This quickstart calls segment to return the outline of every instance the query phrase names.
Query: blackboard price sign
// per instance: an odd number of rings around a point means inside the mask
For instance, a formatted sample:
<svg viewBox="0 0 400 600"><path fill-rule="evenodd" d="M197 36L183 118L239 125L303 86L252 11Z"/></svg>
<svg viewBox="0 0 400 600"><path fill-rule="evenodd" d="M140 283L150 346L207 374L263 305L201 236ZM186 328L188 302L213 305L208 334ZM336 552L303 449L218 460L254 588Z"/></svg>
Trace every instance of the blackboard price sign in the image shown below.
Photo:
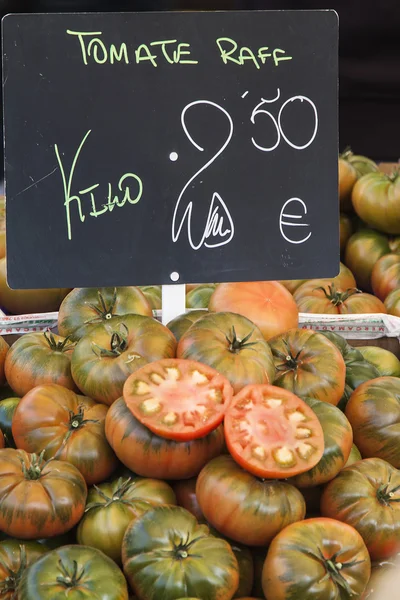
<svg viewBox="0 0 400 600"><path fill-rule="evenodd" d="M309 278L335 276L339 268L337 136L337 57L338 23L335 11L248 11L243 12L121 13L7 15L3 20L3 65L8 281L15 288L78 287Z"/></svg>

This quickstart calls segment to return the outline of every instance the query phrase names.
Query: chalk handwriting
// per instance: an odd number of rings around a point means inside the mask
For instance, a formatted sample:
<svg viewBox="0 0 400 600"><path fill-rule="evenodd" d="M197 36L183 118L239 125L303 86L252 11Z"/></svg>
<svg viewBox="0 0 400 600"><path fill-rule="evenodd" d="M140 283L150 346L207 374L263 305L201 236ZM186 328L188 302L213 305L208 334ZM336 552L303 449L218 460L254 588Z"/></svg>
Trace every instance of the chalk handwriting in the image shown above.
<svg viewBox="0 0 400 600"><path fill-rule="evenodd" d="M304 201L299 198L295 197L285 202L280 213L279 224L281 234L286 241L293 244L301 244L307 241L313 233L310 231L307 236L301 239L295 240L286 235L284 228L289 227L295 228L302 227L310 227L310 223L297 222L300 220L307 214L307 207ZM295 204L300 210L300 214L294 214L285 212L286 208ZM295 205L289 210L296 210Z"/></svg>

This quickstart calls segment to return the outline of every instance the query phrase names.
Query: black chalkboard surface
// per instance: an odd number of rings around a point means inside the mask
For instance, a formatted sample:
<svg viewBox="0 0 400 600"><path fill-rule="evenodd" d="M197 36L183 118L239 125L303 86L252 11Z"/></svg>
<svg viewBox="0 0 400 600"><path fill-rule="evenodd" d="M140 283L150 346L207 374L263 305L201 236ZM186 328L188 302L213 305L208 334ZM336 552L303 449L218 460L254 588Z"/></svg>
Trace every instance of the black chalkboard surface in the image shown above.
<svg viewBox="0 0 400 600"><path fill-rule="evenodd" d="M7 15L3 20L3 67L8 282L14 288L79 287L310 278L335 276L339 271L337 73L338 18L334 11L248 11L244 12L122 13Z"/></svg>

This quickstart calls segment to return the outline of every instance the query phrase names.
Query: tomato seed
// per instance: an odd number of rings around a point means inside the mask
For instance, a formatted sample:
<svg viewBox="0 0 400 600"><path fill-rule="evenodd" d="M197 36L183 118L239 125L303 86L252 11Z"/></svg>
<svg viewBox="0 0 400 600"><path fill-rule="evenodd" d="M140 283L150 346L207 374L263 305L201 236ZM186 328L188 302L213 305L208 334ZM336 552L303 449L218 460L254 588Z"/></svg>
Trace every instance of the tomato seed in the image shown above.
<svg viewBox="0 0 400 600"><path fill-rule="evenodd" d="M264 461L266 458L266 452L264 448L260 446L259 446L252 448L252 455L256 458L262 461Z"/></svg>
<svg viewBox="0 0 400 600"><path fill-rule="evenodd" d="M164 379L160 374L156 373L151 373L150 378L154 384L159 385L163 383L164 381Z"/></svg>
<svg viewBox="0 0 400 600"><path fill-rule="evenodd" d="M288 416L288 420L292 422L298 422L306 420L306 419L305 415L301 412L296 410L296 411L291 412Z"/></svg>
<svg viewBox="0 0 400 600"><path fill-rule="evenodd" d="M314 453L315 449L312 445L305 443L300 443L296 448L298 453L302 459L306 460Z"/></svg>
<svg viewBox="0 0 400 600"><path fill-rule="evenodd" d="M268 399L266 402L266 406L270 407L271 408L277 408L277 407L282 405L282 400L280 399Z"/></svg>
<svg viewBox="0 0 400 600"><path fill-rule="evenodd" d="M201 373L197 370L196 370L192 372L192 376L191 378L193 383L197 385L202 385L200 384L208 383L208 379L207 376Z"/></svg>
<svg viewBox="0 0 400 600"><path fill-rule="evenodd" d="M162 422L167 425L174 425L176 424L178 420L178 416L177 414L173 412L169 412L163 417Z"/></svg>
<svg viewBox="0 0 400 600"><path fill-rule="evenodd" d="M150 386L145 382L141 380L138 380L134 382L134 388L133 393L136 395L144 395L150 392Z"/></svg>
<svg viewBox="0 0 400 600"><path fill-rule="evenodd" d="M180 373L178 369L177 368L167 367L165 370L167 374L167 379L173 381L178 381L180 377Z"/></svg>
<svg viewBox="0 0 400 600"><path fill-rule="evenodd" d="M149 415L154 414L160 411L162 407L161 406L160 402L158 401L154 398L149 398L142 402L140 406L141 411Z"/></svg>
<svg viewBox="0 0 400 600"><path fill-rule="evenodd" d="M303 439L311 437L312 433L313 432L309 429L307 428L298 427L296 431L296 438L299 439Z"/></svg>
<svg viewBox="0 0 400 600"><path fill-rule="evenodd" d="M282 447L272 452L273 456L275 460L280 466L287 467L293 467L296 463L296 459L294 453L288 447Z"/></svg>

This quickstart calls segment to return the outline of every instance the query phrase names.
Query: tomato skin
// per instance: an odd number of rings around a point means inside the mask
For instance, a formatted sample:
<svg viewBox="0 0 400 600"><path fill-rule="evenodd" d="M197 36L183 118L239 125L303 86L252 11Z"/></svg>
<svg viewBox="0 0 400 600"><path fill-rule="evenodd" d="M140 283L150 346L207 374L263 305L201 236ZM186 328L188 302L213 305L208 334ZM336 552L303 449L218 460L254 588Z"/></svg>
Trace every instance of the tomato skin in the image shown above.
<svg viewBox="0 0 400 600"><path fill-rule="evenodd" d="M180 480L196 476L207 462L220 454L224 445L224 437L222 425L203 438L187 442L177 442L159 437L144 426L132 415L124 400L120 397L110 408L107 414L105 431L108 440L120 461L131 470L141 476L162 479Z"/></svg>
<svg viewBox="0 0 400 600"><path fill-rule="evenodd" d="M28 541L9 538L0 542L0 597L4 600L15 600L18 586L24 569L49 550L45 546L35 541Z"/></svg>
<svg viewBox="0 0 400 600"><path fill-rule="evenodd" d="M367 292L372 292L371 280L371 276L373 268L378 259L391 252L388 239L385 235L376 231L368 229L362 229L352 235L348 241L345 254L345 263L353 273L356 279L358 287Z"/></svg>
<svg viewBox="0 0 400 600"><path fill-rule="evenodd" d="M226 411L224 426L226 445L233 459L243 468L257 477L265 479L277 478L282 479L302 473L315 466L323 456L324 442L322 427L314 411L301 399L287 390L275 386L265 385L249 385L244 388L233 399ZM290 421L293 413L302 420Z"/></svg>
<svg viewBox="0 0 400 600"><path fill-rule="evenodd" d="M384 302L388 314L396 316L400 316L400 288L394 290L390 293L389 293Z"/></svg>
<svg viewBox="0 0 400 600"><path fill-rule="evenodd" d="M207 520L223 535L240 543L252 546L264 546L269 543L278 532L289 524L304 518L306 508L303 496L296 488L288 483L277 480L260 480L249 473L236 464L232 457L228 455L222 455L210 461L203 469L198 476L196 487L196 495L201 508Z"/></svg>
<svg viewBox="0 0 400 600"><path fill-rule="evenodd" d="M116 469L118 461L105 436L105 420L107 413L107 407L94 401L55 384L46 384L34 388L21 399L15 411L12 424L12 433L17 447L28 452L39 453L43 452L46 460L54 457L72 464L81 472L88 485L104 481Z"/></svg>
<svg viewBox="0 0 400 600"><path fill-rule="evenodd" d="M311 330L303 330L293 329L269 341L273 356L277 373L273 384L282 387L301 397L310 397L337 405L343 394L345 385L346 367L342 355L335 345L322 335Z"/></svg>
<svg viewBox="0 0 400 600"><path fill-rule="evenodd" d="M371 276L371 284L375 295L384 302L389 293L400 287L400 254L391 253L384 256L378 260L373 268Z"/></svg>
<svg viewBox="0 0 400 600"><path fill-rule="evenodd" d="M389 376L400 377L400 361L395 355L395 354L385 349L378 346L358 346L357 349L362 354L365 359L376 367L379 373L379 376Z"/></svg>
<svg viewBox="0 0 400 600"><path fill-rule="evenodd" d="M129 525L124 538L122 552L124 571L132 589L141 600L174 600L183 594L192 596L196 593L204 600L230 600L239 584L238 563L227 541L212 536L205 525L199 525L193 515L181 507L169 506L158 506L147 512Z"/></svg>
<svg viewBox="0 0 400 600"><path fill-rule="evenodd" d="M18 396L22 396L38 384L55 383L72 390L77 391L77 387L71 375L71 358L73 347L65 338L48 332L26 334L16 340L9 350L5 362L5 372L8 383Z"/></svg>
<svg viewBox="0 0 400 600"><path fill-rule="evenodd" d="M68 294L60 306L58 318L58 327L60 335L69 336L71 340L77 341L96 326L105 322L110 322L114 316L124 316L128 314L137 314L152 317L153 313L151 306L142 292L137 287L98 288L75 288Z"/></svg>
<svg viewBox="0 0 400 600"><path fill-rule="evenodd" d="M79 600L83 598L98 598L102 600L128 600L128 587L122 571L112 560L97 549L79 545L67 545L49 552L29 567L24 573L19 590L18 600L57 600L63 598L70 600ZM76 577L74 571L74 563L76 563Z"/></svg>
<svg viewBox="0 0 400 600"><path fill-rule="evenodd" d="M123 538L127 528L130 523L152 507L159 504L176 504L176 497L171 487L163 481L137 477L135 478L119 478L92 488L88 491L87 503L84 516L80 522L77 531L77 540L79 544L97 548L116 562L121 565L121 551Z"/></svg>
<svg viewBox="0 0 400 600"><path fill-rule="evenodd" d="M10 348L8 344L2 336L0 336L0 385L4 385L6 383L5 370L5 364L6 358Z"/></svg>
<svg viewBox="0 0 400 600"><path fill-rule="evenodd" d="M359 155L354 155L351 150L347 150L339 156L338 167L339 165L339 197L341 210L348 211L352 209L351 194L355 184L360 177L366 173L379 170L376 163L366 157Z"/></svg>
<svg viewBox="0 0 400 600"><path fill-rule="evenodd" d="M199 362L182 359L165 359L148 364L129 377L123 386L123 397L130 411L140 422L154 433L164 438L179 441L188 441L204 437L222 423L226 409L232 400L233 391L228 379L212 368ZM151 402L150 409L146 409L146 402ZM156 403L159 409L155 413Z"/></svg>
<svg viewBox="0 0 400 600"><path fill-rule="evenodd" d="M76 467L66 462L55 460L46 463L35 455L26 453L25 451L7 448L0 450L0 530L11 536L23 539L34 539L52 537L64 533L70 529L80 520L84 513L87 491L85 480Z"/></svg>
<svg viewBox="0 0 400 600"><path fill-rule="evenodd" d="M275 370L270 348L257 326L245 317L232 313L222 312L220 313L210 313L195 322L180 339L177 349L177 357L198 361L208 365L227 377L236 393L246 385L252 383L271 383L275 375Z"/></svg>
<svg viewBox="0 0 400 600"><path fill-rule="evenodd" d="M343 213L340 213L340 219L339 223L340 227L340 252L342 257L344 255L347 243L353 232L353 227L352 222L349 216Z"/></svg>
<svg viewBox="0 0 400 600"><path fill-rule="evenodd" d="M388 234L400 234L400 178L397 174L393 177L387 175L379 171L367 174L360 178L354 187L352 193L352 201L354 209L364 222L373 228Z"/></svg>
<svg viewBox="0 0 400 600"><path fill-rule="evenodd" d="M216 284L204 284L198 286L186 293L186 307L192 309L203 309L208 308L210 299L214 292L216 288Z"/></svg>
<svg viewBox="0 0 400 600"><path fill-rule="evenodd" d="M239 314L244 316L257 325L266 340L282 333L287 330L298 326L298 309L290 292L277 281L261 281L259 282L227 283L220 283L210 298L209 310L213 312L229 312Z"/></svg>
<svg viewBox="0 0 400 600"><path fill-rule="evenodd" d="M155 285L153 286L139 286L138 288L143 294L153 310L161 310L162 306L162 290L160 285Z"/></svg>
<svg viewBox="0 0 400 600"><path fill-rule="evenodd" d="M326 486L321 501L321 511L323 515L346 523L354 527L360 534L364 540L372 560L377 561L388 558L400 550L400 508L399 504L400 496L400 473L388 463L378 458L371 458L359 461L343 470L337 477Z"/></svg>
<svg viewBox="0 0 400 600"><path fill-rule="evenodd" d="M288 481L299 488L304 488L312 487L323 484L333 479L345 465L349 457L351 451L353 440L353 434L351 426L348 420L342 412L336 407L325 402L321 402L317 400L304 398L304 400L316 414L321 424L324 435L324 454L316 466Z"/></svg>
<svg viewBox="0 0 400 600"><path fill-rule="evenodd" d="M175 493L178 505L184 508L194 515L199 523L205 523L206 520L202 512L196 496L196 489L197 477L193 477L188 479L174 482L172 486Z"/></svg>
<svg viewBox="0 0 400 600"><path fill-rule="evenodd" d="M96 326L81 338L75 347L72 355L71 364L72 376L79 389L87 396L105 404L110 405L122 395L123 386L129 375L149 363L161 359L175 356L176 341L173 335L164 325L152 318L145 316L132 314L114 318L110 321Z"/></svg>
<svg viewBox="0 0 400 600"><path fill-rule="evenodd" d="M4 436L6 446L9 447L15 448L15 443L12 434L12 420L17 406L21 398L13 397L10 398L6 398L0 401L0 429Z"/></svg>
<svg viewBox="0 0 400 600"><path fill-rule="evenodd" d="M345 468L351 465L360 460L362 460L362 457L360 452L355 444L353 444L347 461L344 467Z"/></svg>
<svg viewBox="0 0 400 600"><path fill-rule="evenodd" d="M370 380L359 386L352 394L346 407L346 415L352 425L354 437L354 442L360 451L363 458L370 458L375 457L385 460L395 467L400 469L400 447L398 443L398 437L400 433L400 406L398 400L400 396L400 379L396 377L389 377L385 376Z"/></svg>
<svg viewBox="0 0 400 600"><path fill-rule="evenodd" d="M325 283L321 285L322 280L316 280L316 284L307 284L300 287L296 292L294 296L299 308L300 312L326 314L352 314L375 313L386 313L386 309L382 301L370 294L363 293L356 289L347 289L336 288L333 283Z"/></svg>
<svg viewBox="0 0 400 600"><path fill-rule="evenodd" d="M169 322L167 326L174 335L178 343L182 336L191 326L194 322L203 317L207 314L207 310L193 310L191 311L180 315Z"/></svg>
<svg viewBox="0 0 400 600"><path fill-rule="evenodd" d="M270 600L327 600L346 600L350 597L358 598L364 591L369 580L371 568L370 558L366 547L360 535L353 527L335 520L326 518L314 518L290 525L280 532L271 543L263 569L262 577L264 594ZM331 569L337 572L333 575ZM328 559L332 567L328 566ZM338 579L342 584L338 584Z"/></svg>

